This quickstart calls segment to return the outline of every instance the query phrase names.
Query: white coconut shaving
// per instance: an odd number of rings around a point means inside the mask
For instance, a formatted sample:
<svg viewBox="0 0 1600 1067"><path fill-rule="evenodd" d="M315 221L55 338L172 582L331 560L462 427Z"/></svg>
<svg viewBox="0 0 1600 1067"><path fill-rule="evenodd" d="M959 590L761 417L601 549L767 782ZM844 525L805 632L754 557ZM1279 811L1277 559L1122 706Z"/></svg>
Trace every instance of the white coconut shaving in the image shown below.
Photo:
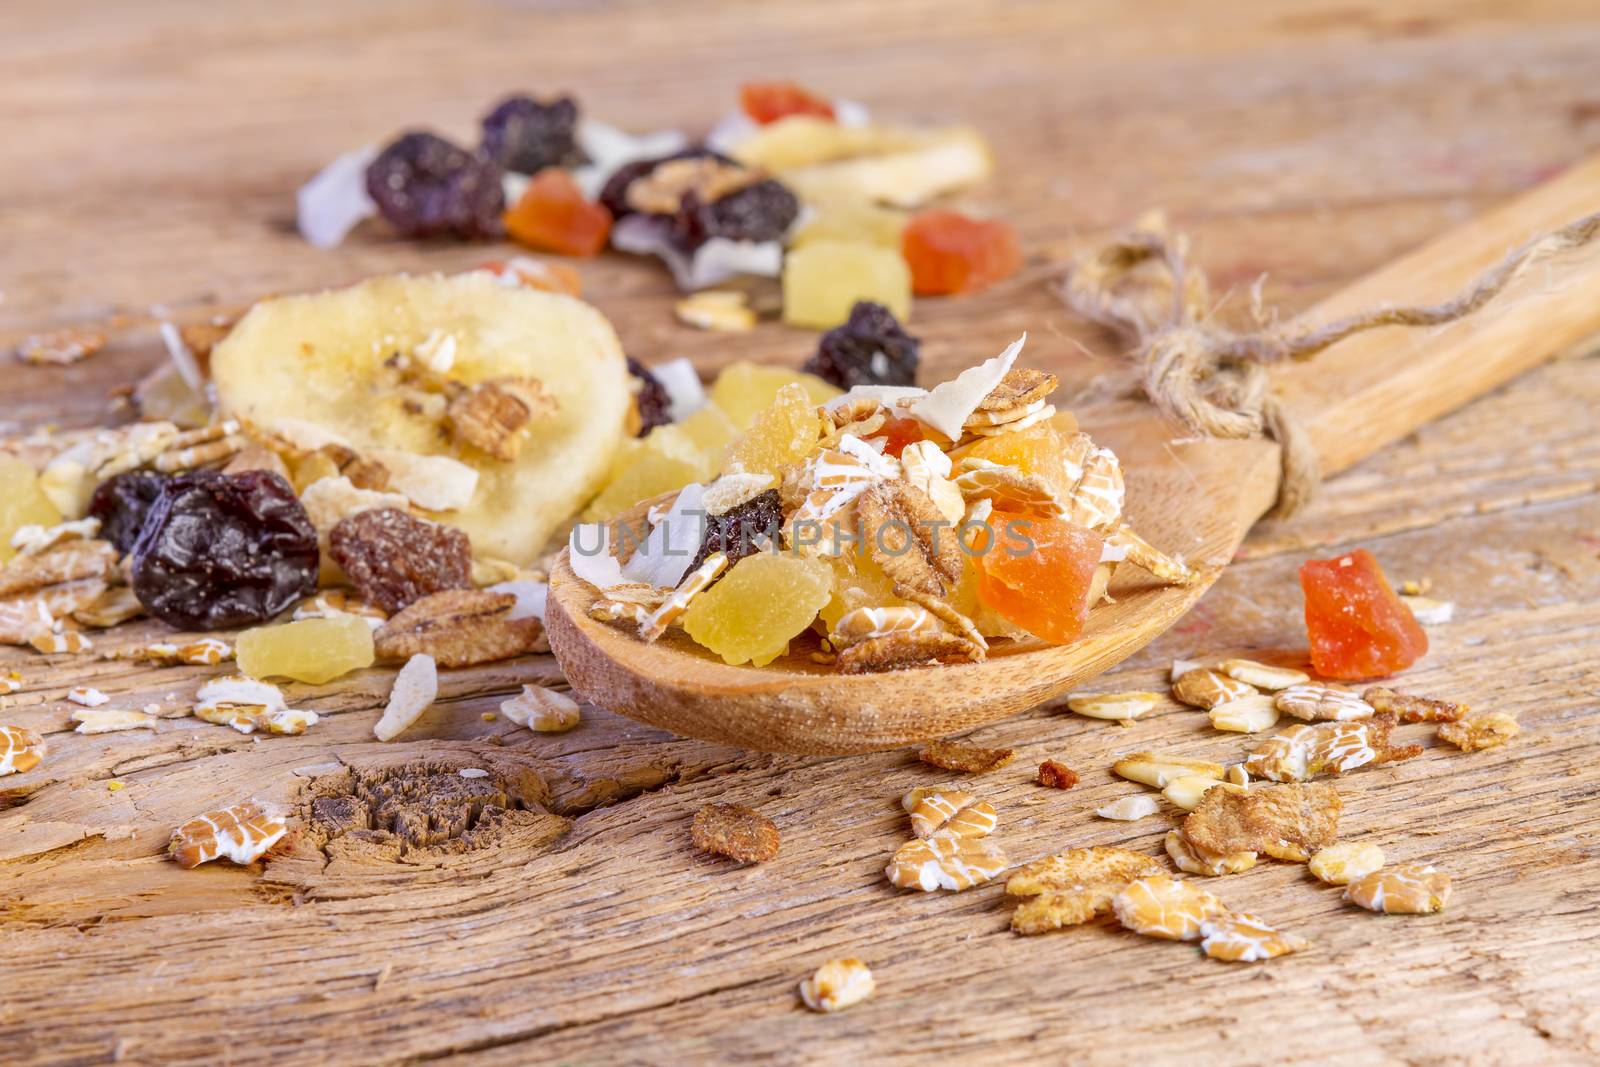
<svg viewBox="0 0 1600 1067"><path fill-rule="evenodd" d="M1005 377L1022 349L1027 337L1026 332L999 355L963 372L954 379L936 386L929 394L909 406L910 414L953 441L961 439L964 424L981 402Z"/></svg>
<svg viewBox="0 0 1600 1067"><path fill-rule="evenodd" d="M366 171L379 152L377 146L369 145L337 157L300 188L297 194L297 220L300 233L310 243L323 249L337 246L355 226L365 219L377 214L377 206L368 194L366 184Z"/></svg>
<svg viewBox="0 0 1600 1067"><path fill-rule="evenodd" d="M576 524L569 537L569 565L576 576L591 585L603 590L626 582L620 563L612 552L608 524L604 523Z"/></svg>
<svg viewBox="0 0 1600 1067"><path fill-rule="evenodd" d="M183 339L180 331L173 323L163 321L159 326L159 333L170 360L184 381L197 396L202 395L206 386L205 377L193 352Z"/></svg>
<svg viewBox="0 0 1600 1067"><path fill-rule="evenodd" d="M575 143L591 162L572 171L572 175L587 199L596 200L610 175L628 163L670 155L688 146L688 138L679 130L661 130L639 135L632 135L614 126L592 120L580 120L575 131Z"/></svg>
<svg viewBox="0 0 1600 1067"><path fill-rule="evenodd" d="M385 711L374 727L375 736L381 741L389 741L411 726L436 699L438 684L436 663L430 655L418 654L411 657L397 674Z"/></svg>
<svg viewBox="0 0 1600 1067"><path fill-rule="evenodd" d="M692 255L687 255L672 242L671 226L659 217L635 214L619 219L611 230L611 244L619 250L633 254L658 256L668 267L681 291L693 291L715 285L738 276L778 277L782 272L783 247L780 241L737 241L714 236L696 248Z"/></svg>
<svg viewBox="0 0 1600 1067"><path fill-rule="evenodd" d="M513 580L488 586L485 591L495 593L509 593L516 597L516 602L512 607L507 617L512 621L528 618L537 618L543 623L545 613L548 591L548 583L529 580Z"/></svg>
<svg viewBox="0 0 1600 1067"><path fill-rule="evenodd" d="M704 406L707 400L705 389L691 361L686 358L679 358L649 368L650 372L666 391L669 399L669 416L673 422L681 421Z"/></svg>
<svg viewBox="0 0 1600 1067"><path fill-rule="evenodd" d="M620 572L622 580L645 583L657 588L675 588L681 582L703 539L705 522L704 485L692 483L679 491L671 506L653 527L643 543Z"/></svg>

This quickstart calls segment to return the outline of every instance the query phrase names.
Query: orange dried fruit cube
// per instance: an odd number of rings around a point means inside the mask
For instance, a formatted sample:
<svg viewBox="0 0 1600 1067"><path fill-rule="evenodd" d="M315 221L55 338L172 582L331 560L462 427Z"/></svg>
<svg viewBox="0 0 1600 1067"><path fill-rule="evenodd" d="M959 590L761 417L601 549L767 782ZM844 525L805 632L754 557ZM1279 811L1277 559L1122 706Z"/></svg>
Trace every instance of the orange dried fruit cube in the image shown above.
<svg viewBox="0 0 1600 1067"><path fill-rule="evenodd" d="M975 533L980 542L974 545L979 599L1005 619L1052 644L1068 644L1080 634L1088 616L1090 588L1101 557L1102 540L1097 533L1063 520L994 510L990 518L990 531Z"/></svg>
<svg viewBox="0 0 1600 1067"><path fill-rule="evenodd" d="M917 295L940 295L960 293L984 288L1015 273L1022 263L1019 241L1015 229L1004 221L975 219L949 210L934 210L918 214L907 225L902 236L902 252L911 270L913 292Z"/></svg>
<svg viewBox="0 0 1600 1067"><path fill-rule="evenodd" d="M873 436L885 438L884 453L899 457L906 446L926 439L924 431L924 424L913 418L890 416Z"/></svg>
<svg viewBox="0 0 1600 1067"><path fill-rule="evenodd" d="M1043 481L1059 501L1066 502L1070 497L1074 485L1068 471L1068 459L1066 443L1061 433L1051 424L1038 424L1025 429L979 439L959 452L959 458L974 458L1012 468Z"/></svg>
<svg viewBox="0 0 1600 1067"><path fill-rule="evenodd" d="M792 82L751 82L740 87L740 103L742 111L758 124L765 125L793 115L805 115L831 120L835 118L834 109L829 101Z"/></svg>
<svg viewBox="0 0 1600 1067"><path fill-rule="evenodd" d="M610 213L604 206L585 199L580 188L567 172L558 168L547 168L534 177L520 199L505 215L505 227L513 240L535 250L577 256L593 256L605 246L612 222Z"/></svg>
<svg viewBox="0 0 1600 1067"><path fill-rule="evenodd" d="M1308 560L1300 567L1300 579L1305 598L1305 618L1310 641L1311 659L1317 673L1323 677L1348 680L1387 676L1410 666L1428 650L1427 636L1412 614L1392 590L1374 556L1363 548L1330 560Z"/></svg>

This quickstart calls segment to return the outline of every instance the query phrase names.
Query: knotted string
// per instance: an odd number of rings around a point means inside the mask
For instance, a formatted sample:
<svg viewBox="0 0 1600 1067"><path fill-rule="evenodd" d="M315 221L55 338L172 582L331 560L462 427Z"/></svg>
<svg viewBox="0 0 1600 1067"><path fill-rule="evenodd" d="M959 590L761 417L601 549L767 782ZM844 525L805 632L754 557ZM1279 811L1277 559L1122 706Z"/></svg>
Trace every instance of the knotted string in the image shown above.
<svg viewBox="0 0 1600 1067"><path fill-rule="evenodd" d="M1211 324L1208 287L1204 274L1187 266L1187 239L1169 233L1160 214L1144 216L1129 232L1071 264L1056 286L1060 298L1076 313L1121 335L1139 368L1142 388L1161 413L1197 434L1222 438L1245 438L1268 434L1282 446L1282 477L1275 515L1287 517L1310 500L1320 479L1318 457L1307 432L1272 392L1265 368L1288 360L1302 361L1355 334L1383 326L1437 326L1460 320L1485 306L1534 263L1589 244L1600 232L1600 211L1527 241L1480 275L1452 299L1432 305L1381 306L1320 325L1266 323L1257 288L1252 301L1259 327L1242 333Z"/></svg>

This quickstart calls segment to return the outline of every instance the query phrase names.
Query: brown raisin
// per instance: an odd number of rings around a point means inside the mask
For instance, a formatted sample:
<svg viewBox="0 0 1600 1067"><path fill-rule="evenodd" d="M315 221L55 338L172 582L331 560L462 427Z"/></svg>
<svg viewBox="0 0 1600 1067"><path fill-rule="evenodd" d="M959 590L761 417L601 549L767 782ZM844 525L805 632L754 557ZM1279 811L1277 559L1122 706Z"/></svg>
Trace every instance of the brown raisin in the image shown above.
<svg viewBox="0 0 1600 1067"><path fill-rule="evenodd" d="M436 591L470 588L471 550L468 536L460 530L418 519L398 509L384 508L359 512L336 523L329 536L330 553L363 598L393 613Z"/></svg>

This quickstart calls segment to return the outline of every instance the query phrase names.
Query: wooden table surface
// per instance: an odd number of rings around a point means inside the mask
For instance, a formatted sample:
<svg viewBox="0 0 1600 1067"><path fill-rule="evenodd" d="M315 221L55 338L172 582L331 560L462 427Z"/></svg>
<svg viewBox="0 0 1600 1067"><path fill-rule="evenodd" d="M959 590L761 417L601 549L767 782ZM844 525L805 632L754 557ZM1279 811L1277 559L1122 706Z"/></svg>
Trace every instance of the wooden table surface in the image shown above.
<svg viewBox="0 0 1600 1067"><path fill-rule="evenodd" d="M541 737L480 717L521 682L556 674L539 658L449 675L441 702L400 743L377 745L370 732L390 671L289 694L327 717L305 737L257 739L183 719L149 734L72 735L64 688L87 675L121 704L184 703L204 672L0 655L28 679L3 719L49 731L49 761L0 785L0 1063L303 1063L465 1060L488 1063L1595 1063L1600 1041L1600 365L1577 355L1534 372L1335 479L1307 514L1257 528L1235 565L1178 628L1104 680L1112 688L1159 688L1172 656L1303 646L1295 568L1305 557L1366 545L1396 578L1427 578L1457 609L1405 686L1520 713L1526 733L1507 748L1469 756L1432 745L1422 759L1342 779L1345 835L1451 872L1457 898L1440 917L1381 917L1350 908L1296 865L1273 863L1210 884L1227 901L1311 938L1310 952L1262 965L1227 965L1099 923L1043 938L1016 938L998 885L958 895L896 893L881 877L886 857L909 834L897 795L941 778L902 752L833 760L762 755L676 738L594 710L575 733ZM907 0L672 6L615 3L77 4L11 0L0 15L0 343L43 327L115 319L123 328L105 354L71 369L8 368L1 418L9 431L100 419L109 393L161 359L148 328L154 304L175 315L386 271L465 267L485 248L421 248L370 233L335 251L314 250L293 234L293 189L336 153L411 124L466 134L505 90L575 90L588 112L631 128L705 128L748 78L786 74L902 118L964 119L992 137L999 173L968 202L1016 221L1031 261L1024 277L975 298L917 304L929 380L991 354L1026 327L1032 356L1079 387L1111 368L1109 339L1069 319L1040 284L1053 258L1159 204L1188 232L1221 291L1267 274L1268 301L1292 311L1600 148L1600 18L1591 3L1392 2L1149 4ZM178 870L161 855L170 828L200 811L251 795L305 805L307 788L346 791L403 758L491 769L522 808L435 848L323 847L308 833L264 868ZM1091 809L1134 788L1109 775L1114 754L1154 746L1237 760L1245 745L1176 706L1126 728L1041 709L978 732L977 741L1019 748L1016 763L973 784L1001 813L1000 840L1016 862L1091 843L1159 851L1166 814L1129 825L1096 820ZM735 357L798 364L815 337L769 324L750 336L708 336L674 324L666 278L647 264L609 257L581 266L588 293L646 362L689 354L709 373ZM778 821L785 845L775 861L741 869L689 850L689 818L711 800L750 803ZM800 1008L794 984L828 957L859 954L878 974L877 996L836 1017ZM1078 768L1084 783L1064 794L1031 785L1032 766L1048 755ZM445 824L459 802L423 795Z"/></svg>

